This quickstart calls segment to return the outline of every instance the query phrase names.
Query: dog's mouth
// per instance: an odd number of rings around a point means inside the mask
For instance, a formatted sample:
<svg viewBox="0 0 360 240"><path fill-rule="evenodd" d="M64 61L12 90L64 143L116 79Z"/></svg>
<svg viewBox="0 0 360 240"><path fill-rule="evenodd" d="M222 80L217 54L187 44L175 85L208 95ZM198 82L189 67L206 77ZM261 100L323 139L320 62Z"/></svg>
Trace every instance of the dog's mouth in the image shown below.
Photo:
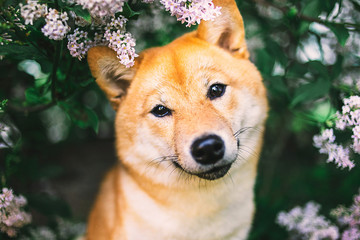
<svg viewBox="0 0 360 240"><path fill-rule="evenodd" d="M186 170L182 168L180 164L176 162L173 162L176 167L192 175L198 176L199 177L203 179L210 180L215 180L223 177L227 174L231 167L232 163L222 166L215 167L208 171L203 172L199 173L193 173Z"/></svg>

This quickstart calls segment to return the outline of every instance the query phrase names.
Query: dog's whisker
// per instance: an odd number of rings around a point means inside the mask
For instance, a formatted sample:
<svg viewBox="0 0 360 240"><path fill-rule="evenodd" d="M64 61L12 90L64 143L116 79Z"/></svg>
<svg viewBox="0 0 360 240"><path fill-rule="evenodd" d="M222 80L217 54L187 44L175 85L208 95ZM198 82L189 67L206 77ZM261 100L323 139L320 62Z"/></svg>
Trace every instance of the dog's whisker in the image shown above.
<svg viewBox="0 0 360 240"><path fill-rule="evenodd" d="M250 129L255 130L258 128L256 127L244 127L240 129L233 134L235 137L236 137L245 132L249 130Z"/></svg>

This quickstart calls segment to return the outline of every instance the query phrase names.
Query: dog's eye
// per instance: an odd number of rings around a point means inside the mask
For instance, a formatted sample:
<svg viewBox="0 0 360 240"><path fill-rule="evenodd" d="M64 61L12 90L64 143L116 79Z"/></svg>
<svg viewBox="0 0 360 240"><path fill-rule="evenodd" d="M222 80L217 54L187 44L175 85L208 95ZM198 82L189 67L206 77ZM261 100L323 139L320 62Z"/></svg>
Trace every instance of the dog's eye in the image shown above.
<svg viewBox="0 0 360 240"><path fill-rule="evenodd" d="M154 107L151 111L151 113L155 116L160 118L163 117L168 116L172 114L172 111L164 106L162 105L158 105Z"/></svg>
<svg viewBox="0 0 360 240"><path fill-rule="evenodd" d="M207 96L210 100L212 100L216 98L218 98L224 95L226 89L226 85L222 84L215 84L211 85L208 91Z"/></svg>

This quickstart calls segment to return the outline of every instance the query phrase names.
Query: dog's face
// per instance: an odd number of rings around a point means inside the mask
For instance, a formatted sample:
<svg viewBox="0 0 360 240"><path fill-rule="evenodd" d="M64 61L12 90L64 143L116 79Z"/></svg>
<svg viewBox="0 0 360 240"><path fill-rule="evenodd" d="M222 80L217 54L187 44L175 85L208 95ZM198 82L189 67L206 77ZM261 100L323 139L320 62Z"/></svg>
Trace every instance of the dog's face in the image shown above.
<svg viewBox="0 0 360 240"><path fill-rule="evenodd" d="M155 182L166 182L173 184L184 179L198 179L214 180L224 177L229 171L234 171L258 152L267 111L266 93L260 75L253 64L249 61L244 38L242 20L239 13L235 20L233 16L223 19L218 23L202 23L197 31L186 35L163 47L150 49L141 53L133 68L127 69L120 65L113 51L105 47L97 47L89 50L89 65L99 85L106 93L117 113L115 123L118 155L126 169L136 176L151 179ZM223 17L229 14L224 7ZM237 24L229 24L228 21L235 21Z"/></svg>

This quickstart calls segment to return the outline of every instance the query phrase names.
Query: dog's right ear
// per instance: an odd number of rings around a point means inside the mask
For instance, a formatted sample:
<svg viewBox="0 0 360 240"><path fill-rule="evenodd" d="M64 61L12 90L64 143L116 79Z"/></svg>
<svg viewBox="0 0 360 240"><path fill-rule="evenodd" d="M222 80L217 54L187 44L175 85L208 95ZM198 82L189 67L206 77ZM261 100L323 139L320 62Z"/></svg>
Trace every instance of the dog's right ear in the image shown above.
<svg viewBox="0 0 360 240"><path fill-rule="evenodd" d="M224 49L230 52L234 57L241 58L249 58L249 54L247 49L245 37L245 32L243 20L241 15L236 4L235 0L213 0L214 5L221 8L221 15L217 17L214 21L206 21L202 20L196 32L196 36L199 38Z"/></svg>
<svg viewBox="0 0 360 240"><path fill-rule="evenodd" d="M88 55L87 59L92 75L96 78L96 82L99 86L105 93L115 111L117 110L122 98L126 93L129 86L136 72L137 64L131 68L127 68L119 62L119 60L116 55L116 52L109 48L104 46L97 46L92 48L88 51Z"/></svg>

